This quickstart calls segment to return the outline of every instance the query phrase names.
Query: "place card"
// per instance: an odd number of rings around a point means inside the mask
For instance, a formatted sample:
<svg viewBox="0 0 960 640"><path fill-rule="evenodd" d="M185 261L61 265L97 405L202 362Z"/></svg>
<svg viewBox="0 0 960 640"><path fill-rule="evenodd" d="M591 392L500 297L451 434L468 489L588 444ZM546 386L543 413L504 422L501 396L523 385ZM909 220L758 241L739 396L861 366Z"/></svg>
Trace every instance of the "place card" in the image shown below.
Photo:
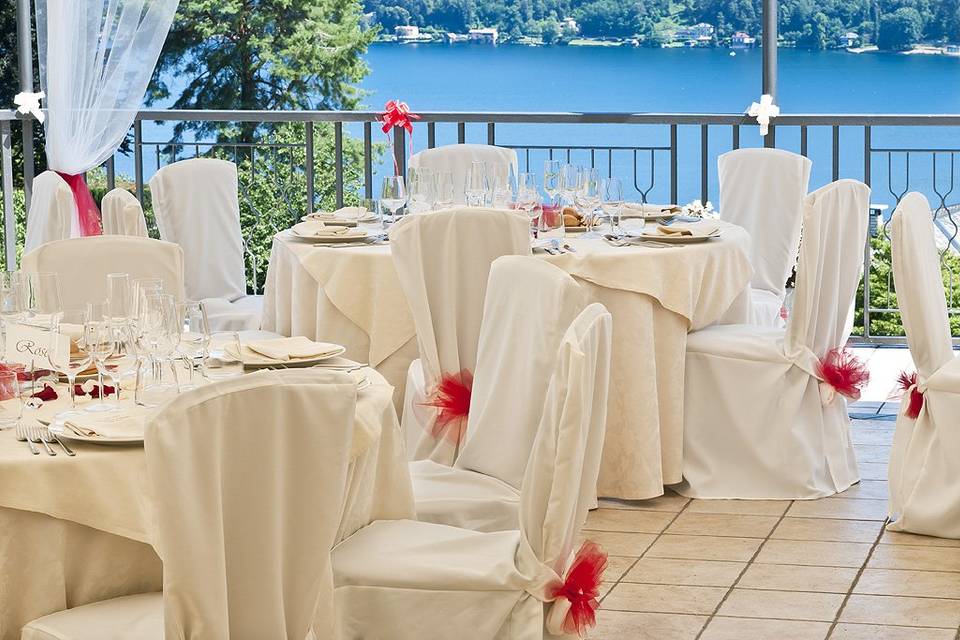
<svg viewBox="0 0 960 640"><path fill-rule="evenodd" d="M55 353L62 354L68 358L70 353L70 336L18 323L7 323L6 328L6 346L4 358L7 363L15 363L29 366L34 365L38 367L56 366L63 363L54 363L50 356L51 348L56 344Z"/></svg>

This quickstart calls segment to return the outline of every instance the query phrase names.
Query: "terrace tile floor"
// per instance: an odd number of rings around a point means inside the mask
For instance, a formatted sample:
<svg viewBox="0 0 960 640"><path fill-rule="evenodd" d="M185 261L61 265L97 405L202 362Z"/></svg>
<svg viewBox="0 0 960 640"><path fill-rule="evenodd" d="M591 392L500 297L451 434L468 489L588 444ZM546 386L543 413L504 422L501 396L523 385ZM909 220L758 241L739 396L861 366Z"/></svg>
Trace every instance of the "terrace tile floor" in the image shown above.
<svg viewBox="0 0 960 640"><path fill-rule="evenodd" d="M590 514L583 536L600 542L610 555L597 626L589 636L597 639L681 640L960 640L960 542L885 531L887 488L886 469L899 405L886 399L900 369L913 370L906 349L868 349L860 356L869 358L874 381L861 402L851 406L852 432L863 480L840 495L813 501L693 501L672 493L648 501L604 501Z"/></svg>

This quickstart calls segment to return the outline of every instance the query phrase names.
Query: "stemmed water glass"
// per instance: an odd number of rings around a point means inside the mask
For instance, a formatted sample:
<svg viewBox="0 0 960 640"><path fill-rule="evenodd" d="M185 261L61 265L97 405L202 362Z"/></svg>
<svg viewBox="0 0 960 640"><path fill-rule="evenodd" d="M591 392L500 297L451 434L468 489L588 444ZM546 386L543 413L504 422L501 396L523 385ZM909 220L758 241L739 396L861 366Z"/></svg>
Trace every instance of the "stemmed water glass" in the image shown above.
<svg viewBox="0 0 960 640"><path fill-rule="evenodd" d="M48 329L52 328L56 323L62 307L61 303L60 286L58 274L54 273L31 273L28 277L27 312L27 323L33 326Z"/></svg>
<svg viewBox="0 0 960 640"><path fill-rule="evenodd" d="M583 169L578 191L574 194L577 207L586 222L587 230L583 238L594 238L598 236L594 231L597 218L596 213L602 201L601 179L599 171L595 168Z"/></svg>
<svg viewBox="0 0 960 640"><path fill-rule="evenodd" d="M536 176L532 173L522 173L519 178L515 204L516 208L522 210L531 219L531 236L535 239L535 224L541 213L541 199L537 187L537 183Z"/></svg>
<svg viewBox="0 0 960 640"><path fill-rule="evenodd" d="M452 207L456 201L456 191L452 172L446 171L441 171L435 173L435 201L434 208L438 210Z"/></svg>
<svg viewBox="0 0 960 640"><path fill-rule="evenodd" d="M583 177L583 169L578 166L570 164L566 164L561 167L559 182L559 193L566 203L574 204L576 195L580 189L580 187Z"/></svg>
<svg viewBox="0 0 960 640"><path fill-rule="evenodd" d="M549 198L551 203L555 201L560 192L561 176L561 165L560 161L551 159L544 162L544 179L543 183L544 191Z"/></svg>
<svg viewBox="0 0 960 640"><path fill-rule="evenodd" d="M189 370L189 383L180 389L186 389L195 387L193 381L194 371L198 365L202 368L207 357L210 341L210 334L207 316L202 304L198 302L188 301L178 305L178 311L181 328L180 340L178 350L181 356Z"/></svg>
<svg viewBox="0 0 960 640"><path fill-rule="evenodd" d="M94 361L84 338L84 325L88 318L88 309L69 309L62 312L61 319L56 332L51 332L51 342L49 352L49 357L52 367L61 373L67 378L71 402L71 410L62 414L68 415L76 412L76 380L78 375L89 368ZM57 418L67 417L58 413Z"/></svg>
<svg viewBox="0 0 960 640"><path fill-rule="evenodd" d="M108 361L113 354L116 346L112 333L113 326L109 321L104 319L98 308L102 310L102 306L91 305L87 315L89 319L84 323L83 336L83 341L97 369L98 402L87 406L85 410L91 412L102 412L115 410L113 406L105 402L104 383L104 377L107 373Z"/></svg>
<svg viewBox="0 0 960 640"><path fill-rule="evenodd" d="M380 196L381 220L383 228L386 229L394 222L398 220L400 216L400 210L406 205L408 196L405 183L402 176L385 176L382 183Z"/></svg>
<svg viewBox="0 0 960 640"><path fill-rule="evenodd" d="M602 190L603 198L601 207L611 226L611 234L618 235L622 234L621 225L621 218L623 206L623 189L621 179L614 177L610 177L602 180Z"/></svg>
<svg viewBox="0 0 960 640"><path fill-rule="evenodd" d="M106 370L114 385L114 403L119 406L121 392L122 380L136 375L141 365L140 351L137 338L136 328L133 322L128 320L119 323L113 322L109 323L106 329L108 333L102 336L102 340L112 340L113 347L108 366Z"/></svg>
<svg viewBox="0 0 960 640"><path fill-rule="evenodd" d="M466 182L464 194L467 206L474 207L480 207L484 205L489 188L489 183L486 168L486 163L483 161L473 161L466 177Z"/></svg>
<svg viewBox="0 0 960 640"><path fill-rule="evenodd" d="M435 197L434 193L435 185L435 179L433 171L427 168L419 167L414 168L412 166L408 171L409 203L409 208L411 213L423 213L431 210Z"/></svg>
<svg viewBox="0 0 960 640"><path fill-rule="evenodd" d="M154 386L164 390L166 386L163 381L163 367L180 344L181 328L177 315L176 302L171 294L149 293L144 296L138 320L140 344L144 352L149 354L156 364L157 373ZM174 383L179 385L175 368L171 366L175 377Z"/></svg>

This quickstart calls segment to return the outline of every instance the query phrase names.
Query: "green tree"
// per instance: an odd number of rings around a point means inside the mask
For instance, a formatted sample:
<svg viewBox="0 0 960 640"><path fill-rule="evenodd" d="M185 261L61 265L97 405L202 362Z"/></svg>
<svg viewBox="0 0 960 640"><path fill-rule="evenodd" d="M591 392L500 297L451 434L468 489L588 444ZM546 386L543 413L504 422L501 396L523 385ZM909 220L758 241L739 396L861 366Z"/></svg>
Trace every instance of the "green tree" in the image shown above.
<svg viewBox="0 0 960 640"><path fill-rule="evenodd" d="M881 49L890 50L900 50L909 49L912 44L917 42L922 38L923 21L921 15L914 7L901 7L892 13L882 15L880 22L878 45Z"/></svg>

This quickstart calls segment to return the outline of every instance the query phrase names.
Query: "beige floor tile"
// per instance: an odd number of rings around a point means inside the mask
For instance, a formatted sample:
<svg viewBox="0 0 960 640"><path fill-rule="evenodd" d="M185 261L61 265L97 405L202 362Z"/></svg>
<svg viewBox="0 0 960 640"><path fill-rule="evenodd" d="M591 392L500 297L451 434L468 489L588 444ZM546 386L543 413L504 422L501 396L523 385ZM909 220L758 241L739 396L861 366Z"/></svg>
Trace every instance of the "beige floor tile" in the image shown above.
<svg viewBox="0 0 960 640"><path fill-rule="evenodd" d="M600 587L600 598L601 604L605 597L613 587L616 583L615 582L603 581Z"/></svg>
<svg viewBox="0 0 960 640"><path fill-rule="evenodd" d="M875 549L868 564L868 568L878 568L960 572L960 548L907 546L903 545L879 544Z"/></svg>
<svg viewBox="0 0 960 640"><path fill-rule="evenodd" d="M960 540L943 538L890 531L885 531L880 540L881 544L895 544L917 546L948 547L960 547Z"/></svg>
<svg viewBox="0 0 960 640"><path fill-rule="evenodd" d="M709 615L713 612L728 589L721 587L711 587L664 585L655 585L619 582L604 600L603 608L614 610L659 613L680 613Z"/></svg>
<svg viewBox="0 0 960 640"><path fill-rule="evenodd" d="M611 555L638 557L642 555L657 537L653 534L597 531L585 530L581 532L581 539L591 540L599 544L605 552Z"/></svg>
<svg viewBox="0 0 960 640"><path fill-rule="evenodd" d="M737 587L759 589L837 593L846 593L856 577L857 568L847 568L765 564L754 563L750 566L738 583Z"/></svg>
<svg viewBox="0 0 960 640"><path fill-rule="evenodd" d="M851 498L870 499L887 500L889 495L888 484L886 480L863 480L841 493L836 495L837 498Z"/></svg>
<svg viewBox="0 0 960 640"><path fill-rule="evenodd" d="M677 513L689 502L689 499L669 491L661 496L647 500L635 501L606 498L599 499L599 506L603 508L637 510L660 511Z"/></svg>
<svg viewBox="0 0 960 640"><path fill-rule="evenodd" d="M657 534L663 531L669 522L675 517L673 513L663 512L643 511L619 509L600 508L589 513L584 528L590 530L647 533Z"/></svg>
<svg viewBox="0 0 960 640"><path fill-rule="evenodd" d="M872 425L866 425L864 426L856 426L850 429L851 440L854 445L860 445L864 444L871 445L892 445L894 430L878 428Z"/></svg>
<svg viewBox="0 0 960 640"><path fill-rule="evenodd" d="M960 575L950 572L895 570L885 569L868 569L864 570L853 591L862 594L911 596L960 599Z"/></svg>
<svg viewBox="0 0 960 640"><path fill-rule="evenodd" d="M741 617L751 617L794 620L832 621L844 598L842 594L811 593L742 589L736 588L732 591L719 610L718 615Z"/></svg>
<svg viewBox="0 0 960 640"><path fill-rule="evenodd" d="M872 545L865 543L775 540L767 540L757 557L756 562L775 564L787 564L841 567L861 567L869 552Z"/></svg>
<svg viewBox="0 0 960 640"><path fill-rule="evenodd" d="M686 560L663 558L644 557L621 579L626 582L703 586L731 587L746 565L742 562L712 561L706 560Z"/></svg>
<svg viewBox="0 0 960 640"><path fill-rule="evenodd" d="M694 640L707 619L705 616L625 612L600 609L597 614L598 626L590 632L588 637L595 640Z"/></svg>
<svg viewBox="0 0 960 640"><path fill-rule="evenodd" d="M706 560L721 560L743 562L749 561L763 541L758 539L744 538L698 536L663 534L648 550L644 557L651 557Z"/></svg>
<svg viewBox="0 0 960 640"><path fill-rule="evenodd" d="M861 462L874 463L889 463L891 445L882 444L856 444L855 449L856 459Z"/></svg>
<svg viewBox="0 0 960 640"><path fill-rule="evenodd" d="M761 500L703 500L693 499L685 511L696 513L716 513L735 514L758 515L779 516L783 514L791 501Z"/></svg>
<svg viewBox="0 0 960 640"><path fill-rule="evenodd" d="M955 631L951 629L931 629L874 625L841 623L836 626L830 638L832 640L955 640Z"/></svg>
<svg viewBox="0 0 960 640"><path fill-rule="evenodd" d="M684 534L763 538L767 536L779 520L779 516L760 516L739 514L701 513L692 512L688 510L680 514L666 531L673 534Z"/></svg>
<svg viewBox="0 0 960 640"><path fill-rule="evenodd" d="M773 532L770 537L776 539L846 542L865 542L874 543L884 523L876 521L867 521L792 517L783 519Z"/></svg>
<svg viewBox="0 0 960 640"><path fill-rule="evenodd" d="M847 499L832 497L816 500L795 502L786 513L787 517L811 517L862 520L885 520L887 516L887 502L882 500Z"/></svg>
<svg viewBox="0 0 960 640"><path fill-rule="evenodd" d="M887 480L888 476L888 465L884 463L858 462L858 468L861 480Z"/></svg>
<svg viewBox="0 0 960 640"><path fill-rule="evenodd" d="M851 595L839 619L844 622L867 623L925 627L942 627L956 629L960 622L960 601L923 598L863 595Z"/></svg>
<svg viewBox="0 0 960 640"><path fill-rule="evenodd" d="M699 640L824 640L829 630L831 624L824 622L784 620L749 619L745 618L715 617L708 625Z"/></svg>
<svg viewBox="0 0 960 640"><path fill-rule="evenodd" d="M616 581L620 579L635 562L639 559L635 557L609 555L608 560L607 567L603 577L606 581Z"/></svg>

